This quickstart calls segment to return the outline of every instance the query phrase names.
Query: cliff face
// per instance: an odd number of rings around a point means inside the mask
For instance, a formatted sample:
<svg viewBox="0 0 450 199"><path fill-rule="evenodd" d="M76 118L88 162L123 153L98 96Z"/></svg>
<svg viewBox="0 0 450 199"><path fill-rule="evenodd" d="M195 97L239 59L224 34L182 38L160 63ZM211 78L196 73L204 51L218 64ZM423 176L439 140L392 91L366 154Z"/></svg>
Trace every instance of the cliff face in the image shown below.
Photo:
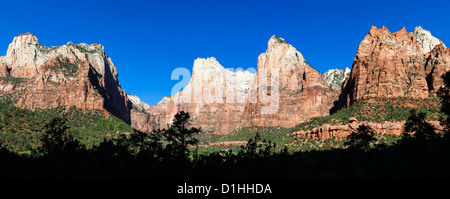
<svg viewBox="0 0 450 199"><path fill-rule="evenodd" d="M0 96L11 96L16 106L33 110L39 108L51 108L59 106L74 106L83 110L106 110L127 122L137 129L146 132L166 127L172 123L173 116L181 110L191 113L192 126L201 127L204 132L227 134L240 127L257 126L273 126L292 127L313 117L328 115L336 102L335 108L352 105L356 101L371 98L401 97L416 98L426 98L443 85L441 75L450 70L450 50L438 39L432 36L430 32L419 27L409 34L404 28L392 34L386 27L378 28L373 26L359 46L351 70L330 70L323 75L308 64L301 53L283 39L273 36L269 39L267 51L259 56L256 74L245 71L232 71L223 67L215 58L199 59L194 61L192 76L188 85L174 96L164 98L154 106L150 106L133 95L128 95L121 89L116 68L100 44L74 44L70 42L65 45L54 47L41 46L35 34L27 33L17 36L9 46L6 56L0 56Z"/></svg>
<svg viewBox="0 0 450 199"><path fill-rule="evenodd" d="M432 36L430 32L420 27L416 27L412 33L408 33L404 28L396 32L392 33L384 26L379 29L373 26L360 44L357 51L350 76L344 83L342 92L339 101L339 107L348 106L359 100L367 99L371 97L382 98L398 97L421 98L426 98L443 86L441 75L450 70L450 50L446 48L442 41Z"/></svg>
<svg viewBox="0 0 450 199"><path fill-rule="evenodd" d="M446 48L444 44L442 43L434 47L432 51L424 55L426 78L428 85L429 91L437 91L441 87L445 85L441 77L444 73L450 70L450 48Z"/></svg>
<svg viewBox="0 0 450 199"><path fill-rule="evenodd" d="M194 63L191 80L185 88L174 96L172 98L168 105L166 117L166 121L168 124L172 123L173 116L180 111L190 112L193 126L201 127L204 132L214 131L216 133L225 134L229 133L239 126L247 99L248 85L254 74L247 71L231 71L220 65L218 61L214 58L200 59L199 57Z"/></svg>
<svg viewBox="0 0 450 199"><path fill-rule="evenodd" d="M39 108L51 108L59 106L75 106L80 109L85 110L107 110L118 117L129 123L130 123L130 114L131 104L128 99L126 93L122 90L118 80L118 75L117 70L109 57L105 54L103 45L97 44L74 44L70 42L65 45L54 47L41 46L36 36L30 33L26 33L15 37L13 41L9 46L6 56L0 58L0 74L2 78L0 93L1 95L10 94L14 96L16 102L16 106L23 107L33 110Z"/></svg>
<svg viewBox="0 0 450 199"><path fill-rule="evenodd" d="M422 50L422 53L425 54L432 51L437 45L442 44L444 48L446 48L444 44L443 44L441 40L431 35L430 31L424 29L420 26L419 26L414 29L414 31L410 33L413 34L418 42L419 42Z"/></svg>
<svg viewBox="0 0 450 199"><path fill-rule="evenodd" d="M348 106L359 100L366 99L370 97L384 98L385 97L399 97L422 98L428 97L428 88L425 76L426 76L423 64L423 57L421 45L416 39L414 35L409 33L403 28L396 32L392 33L384 26L379 29L373 26L360 44L355 57L349 79L344 82L343 90L340 96L340 103L344 106Z"/></svg>
<svg viewBox="0 0 450 199"><path fill-rule="evenodd" d="M150 106L146 103L140 100L137 96L129 95L130 100L133 104L133 108L131 111L131 126L134 128L144 132L150 132L154 130L165 128L167 127L166 116L167 109L171 98L170 96L165 96L160 102L153 106Z"/></svg>
<svg viewBox="0 0 450 199"><path fill-rule="evenodd" d="M269 40L267 51L259 56L256 76L251 82L249 94L249 101L245 108L241 125L245 127L254 125L261 126L274 126L291 127L312 117L328 115L333 103L337 98L337 94L330 89L322 74L307 64L301 53L282 39L274 36Z"/></svg>
<svg viewBox="0 0 450 199"><path fill-rule="evenodd" d="M269 39L267 51L259 56L256 75L242 71L233 72L222 67L215 58L199 59L195 60L191 79L188 85L169 100L164 100L147 110L148 116L139 112L139 126L147 131L170 124L174 115L180 111L190 112L193 126L201 127L204 132L212 131L222 134L227 134L240 127L255 126L276 126L291 127L312 117L328 115L333 104L338 98L340 87L329 85L322 74L307 63L300 52L280 38L274 36ZM333 80L342 83L349 72L349 69L336 71L332 76ZM167 104L167 109L162 108L159 104ZM165 115L165 122L161 117ZM338 72L341 76L337 78Z"/></svg>
<svg viewBox="0 0 450 199"><path fill-rule="evenodd" d="M325 79L328 85L334 90L338 90L341 88L342 84L347 78L349 75L351 70L347 67L344 69L330 69L325 73L324 74Z"/></svg>

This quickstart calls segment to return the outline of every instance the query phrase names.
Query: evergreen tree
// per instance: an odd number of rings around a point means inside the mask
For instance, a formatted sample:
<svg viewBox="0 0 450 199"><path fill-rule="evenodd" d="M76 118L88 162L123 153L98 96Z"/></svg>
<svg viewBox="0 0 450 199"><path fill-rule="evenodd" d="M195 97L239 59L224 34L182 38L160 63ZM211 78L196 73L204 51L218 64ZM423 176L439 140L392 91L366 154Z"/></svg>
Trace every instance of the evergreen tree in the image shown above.
<svg viewBox="0 0 450 199"><path fill-rule="evenodd" d="M434 131L434 127L424 119L426 119L426 113L421 112L417 112L414 108L410 111L410 115L404 126L404 137L409 137L410 133L414 133L414 137L420 140L427 140L431 138L436 136L436 134Z"/></svg>
<svg viewBox="0 0 450 199"><path fill-rule="evenodd" d="M375 131L370 127L366 125L360 125L357 129L357 131L352 132L347 138L348 140L344 144L348 146L350 150L363 150L368 151L370 148L370 144L371 144L378 140L375 137Z"/></svg>
<svg viewBox="0 0 450 199"><path fill-rule="evenodd" d="M450 79L450 71L449 71L444 74L440 77L443 79L444 83L444 87L442 87L438 90L437 94L440 99L441 103L441 108L440 110L445 116L441 118L441 123L447 128L444 128L448 130L450 126Z"/></svg>
<svg viewBox="0 0 450 199"><path fill-rule="evenodd" d="M198 142L198 140L192 136L201 132L201 128L197 128L193 127L189 128L188 129L190 116L188 112L181 111L175 115L172 125L166 130L161 131L161 134L165 141L167 141L166 149L173 157L178 158L182 158L186 160L189 155L189 146L196 145Z"/></svg>

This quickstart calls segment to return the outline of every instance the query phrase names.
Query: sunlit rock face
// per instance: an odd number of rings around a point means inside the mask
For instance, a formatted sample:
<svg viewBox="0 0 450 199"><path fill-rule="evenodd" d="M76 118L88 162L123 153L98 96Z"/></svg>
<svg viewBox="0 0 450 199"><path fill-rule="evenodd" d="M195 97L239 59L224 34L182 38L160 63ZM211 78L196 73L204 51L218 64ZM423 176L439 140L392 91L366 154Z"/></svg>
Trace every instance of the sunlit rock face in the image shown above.
<svg viewBox="0 0 450 199"><path fill-rule="evenodd" d="M61 106L75 106L80 109L85 110L106 110L127 122L130 123L130 111L131 105L126 94L122 89L118 81L118 73L116 68L109 57L105 54L103 45L97 44L74 44L70 42L65 45L48 47L40 45L39 41L36 36L30 33L26 33L15 37L9 46L6 56L0 57L0 75L8 79L0 83L0 89L1 95L9 94L15 97L16 106L23 107L33 110L39 108L51 108Z"/></svg>
<svg viewBox="0 0 450 199"><path fill-rule="evenodd" d="M216 58L212 57L210 58L200 58L195 60L192 71L192 76L187 86L181 91L171 98L167 108L166 121L169 125L172 121L173 117L177 112L182 111L189 112L191 116L191 125L201 127L204 132L213 132L221 134L228 134L238 127L243 114L247 99L250 82L254 74L247 71L238 70L234 71L226 69L218 62Z"/></svg>
<svg viewBox="0 0 450 199"><path fill-rule="evenodd" d="M414 29L414 31L410 33L413 34L418 42L419 42L422 50L422 53L425 54L432 51L437 45L442 44L443 44L443 47L446 48L442 41L439 39L431 35L430 31L424 29L420 26L419 26Z"/></svg>
<svg viewBox="0 0 450 199"><path fill-rule="evenodd" d="M273 36L269 39L267 51L258 57L257 72L250 85L249 100L245 108L241 126L274 126L291 127L307 120L312 117L328 115L333 103L337 98L337 93L331 90L322 74L307 63L300 52L296 50L293 46L287 43L284 39Z"/></svg>
<svg viewBox="0 0 450 199"><path fill-rule="evenodd" d="M413 34L407 32L405 28L393 33L392 33L384 26L379 29L373 25L369 32L359 46L353 64L350 76L344 83L342 92L340 96L340 104L343 106L348 106L359 100L374 97L380 98L399 97L422 98L428 97L428 89L424 67L422 49L421 44L418 42Z"/></svg>

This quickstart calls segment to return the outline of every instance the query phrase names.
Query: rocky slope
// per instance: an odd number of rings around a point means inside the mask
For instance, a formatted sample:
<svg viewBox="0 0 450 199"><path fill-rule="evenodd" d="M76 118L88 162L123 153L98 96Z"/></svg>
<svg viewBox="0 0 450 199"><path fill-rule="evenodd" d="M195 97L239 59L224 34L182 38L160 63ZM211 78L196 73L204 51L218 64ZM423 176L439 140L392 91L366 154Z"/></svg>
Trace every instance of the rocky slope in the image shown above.
<svg viewBox="0 0 450 199"><path fill-rule="evenodd" d="M339 101L339 107L348 106L359 100L366 99L371 97L380 98L401 97L416 98L426 98L431 94L438 90L443 84L441 75L450 69L450 62L449 51L442 42L442 41L432 36L430 32L425 30L419 26L411 33L406 32L405 28L393 33L392 33L384 26L380 28L373 26L360 44L355 57L349 79L344 82L343 89Z"/></svg>
<svg viewBox="0 0 450 199"><path fill-rule="evenodd" d="M106 110L117 116L123 120L129 123L131 122L130 113L131 105L126 94L122 89L118 81L118 73L116 68L109 57L105 54L103 45L97 44L74 44L70 42L65 45L54 47L47 47L40 44L36 36L30 33L26 33L15 37L12 43L9 45L6 56L0 57L0 71L1 80L0 95L5 95L12 96L16 106L20 107L24 107L32 110L40 108L44 109L62 106L75 106L80 109L85 110Z"/></svg>
<svg viewBox="0 0 450 199"><path fill-rule="evenodd" d="M424 55L424 64L426 76L427 84L428 82L428 87L430 91L437 91L441 87L445 85L441 77L444 73L450 70L450 48L446 48L444 44L440 42L440 44L436 46L432 51Z"/></svg>
<svg viewBox="0 0 450 199"><path fill-rule="evenodd" d="M267 51L258 57L257 73L250 86L249 97L249 101L245 108L241 126L245 127L254 125L259 126L274 126L291 127L312 117L328 115L329 111L337 97L337 93L330 90L328 85L323 75L315 69L308 65L301 53L283 39L272 36L269 41Z"/></svg>

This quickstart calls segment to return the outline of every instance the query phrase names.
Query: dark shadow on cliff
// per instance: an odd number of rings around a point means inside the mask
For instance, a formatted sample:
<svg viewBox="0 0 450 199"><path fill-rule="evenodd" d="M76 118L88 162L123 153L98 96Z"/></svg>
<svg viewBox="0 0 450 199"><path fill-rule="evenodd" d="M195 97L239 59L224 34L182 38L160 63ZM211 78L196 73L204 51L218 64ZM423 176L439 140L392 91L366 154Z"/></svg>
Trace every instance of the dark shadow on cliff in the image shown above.
<svg viewBox="0 0 450 199"><path fill-rule="evenodd" d="M104 108L112 114L117 117L121 119L128 124L131 124L131 101L127 100L126 96L122 96L120 84L116 81L112 74L109 63L105 59L105 75L104 77L90 65L88 76L91 83L105 100L104 103ZM104 79L104 87L100 85L100 82L98 81L102 76Z"/></svg>
<svg viewBox="0 0 450 199"><path fill-rule="evenodd" d="M329 110L330 115L335 113L339 110L343 108L351 105L354 103L353 94L352 92L355 86L355 79L350 76L348 79L343 82L340 94L339 95L338 100L333 102L333 107Z"/></svg>

